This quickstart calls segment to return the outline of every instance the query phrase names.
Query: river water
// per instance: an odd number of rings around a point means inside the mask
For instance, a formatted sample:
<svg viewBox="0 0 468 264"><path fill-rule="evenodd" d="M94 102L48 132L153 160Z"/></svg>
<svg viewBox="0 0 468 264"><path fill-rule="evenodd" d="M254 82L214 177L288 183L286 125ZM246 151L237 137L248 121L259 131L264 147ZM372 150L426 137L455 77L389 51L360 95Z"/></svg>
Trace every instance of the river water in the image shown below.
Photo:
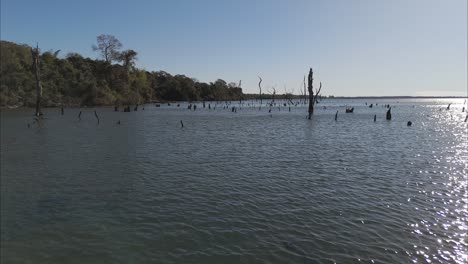
<svg viewBox="0 0 468 264"><path fill-rule="evenodd" d="M160 106L148 105L136 112L115 112L110 108L97 108L99 124L94 116L94 108L66 109L63 117L58 109L45 109L45 119L33 123L31 109L3 110L1 116L1 263L352 263L360 261L364 263L467 263L468 147L466 112L462 113L463 99L328 100L319 103L312 120L306 120L306 106L279 107L251 106L255 102L234 103L237 113L211 102L211 110L198 103L196 111L187 110L187 103ZM392 105L393 120L386 121L384 104ZM344 114L345 105L355 107L354 113ZM333 120L338 110L338 121ZM81 120L76 116L82 111Z"/></svg>

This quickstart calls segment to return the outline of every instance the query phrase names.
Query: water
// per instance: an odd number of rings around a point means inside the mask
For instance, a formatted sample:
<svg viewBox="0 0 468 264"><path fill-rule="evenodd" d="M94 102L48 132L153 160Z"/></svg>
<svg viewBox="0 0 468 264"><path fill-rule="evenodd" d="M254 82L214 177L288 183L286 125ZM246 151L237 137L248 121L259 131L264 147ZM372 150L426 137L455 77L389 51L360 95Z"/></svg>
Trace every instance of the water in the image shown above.
<svg viewBox="0 0 468 264"><path fill-rule="evenodd" d="M273 108L271 115L264 105L261 110L245 105L235 113L218 105L216 110L198 107L196 111L187 110L187 104L156 107L149 105L137 112L117 113L108 108L97 108L101 120L98 126L92 109L83 109L82 120L76 118L80 109L65 109L65 115L61 117L59 109L46 109L46 119L27 127L32 121L30 109L1 111L1 263L334 263L399 263L420 262L467 263L467 180L468 138L462 99L371 100L380 105L369 108L363 103L367 100L326 100L317 106L313 120L306 120L306 107ZM392 104L393 121L385 121L385 103ZM355 106L355 113L344 114L344 105ZM340 109L337 123L333 116ZM453 103L450 110L445 109L448 103ZM414 126L405 125L410 119Z"/></svg>

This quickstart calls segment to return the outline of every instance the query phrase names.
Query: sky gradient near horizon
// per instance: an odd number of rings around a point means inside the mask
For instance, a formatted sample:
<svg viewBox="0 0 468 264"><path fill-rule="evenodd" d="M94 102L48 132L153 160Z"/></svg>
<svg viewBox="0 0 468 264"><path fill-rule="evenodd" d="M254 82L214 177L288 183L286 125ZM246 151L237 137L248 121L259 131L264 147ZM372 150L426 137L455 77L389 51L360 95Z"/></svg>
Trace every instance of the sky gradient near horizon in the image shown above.
<svg viewBox="0 0 468 264"><path fill-rule="evenodd" d="M122 43L125 49L132 49L138 52L137 66L150 71L163 70L173 74L182 74L207 82L221 78L228 82L241 82L245 93L257 93L258 74L263 78L263 91L268 92L275 86L278 93L291 92L298 94L310 66L314 68L315 80L323 82L322 94L340 96L394 96L398 95L421 96L467 96L467 0L322 0L249 0L227 1L208 0L186 1L182 0L150 1L93 1L89 0L63 1L1 0L1 25L0 39L34 46L37 41L42 50L61 50L61 57L72 51L94 59L100 56L90 48L101 33L115 35Z"/></svg>

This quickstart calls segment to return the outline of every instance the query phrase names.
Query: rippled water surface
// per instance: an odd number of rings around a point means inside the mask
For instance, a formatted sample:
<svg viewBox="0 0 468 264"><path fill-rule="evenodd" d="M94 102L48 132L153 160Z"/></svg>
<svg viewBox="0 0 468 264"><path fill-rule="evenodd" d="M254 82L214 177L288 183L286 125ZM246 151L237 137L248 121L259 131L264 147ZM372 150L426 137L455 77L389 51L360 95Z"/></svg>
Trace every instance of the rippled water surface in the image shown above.
<svg viewBox="0 0 468 264"><path fill-rule="evenodd" d="M125 113L98 107L100 125L94 117L94 109L66 109L63 117L58 109L46 109L46 120L32 123L32 110L10 110L1 112L1 263L334 263L351 263L360 261L368 263L467 263L468 145L466 113L462 113L463 99L423 100L400 100L374 102L379 104L369 109L362 100L325 100L318 105L313 120L306 120L306 107L273 107L270 114L267 107L249 107L246 103L234 113L220 105L203 108L200 102L196 111L188 111L186 104L156 107L149 105L137 112ZM392 104L393 120L386 122L383 104ZM353 114L344 114L344 105L356 107ZM413 126L407 127L407 121L413 121ZM76 116L82 110L81 121ZM338 121L333 120L338 109Z"/></svg>

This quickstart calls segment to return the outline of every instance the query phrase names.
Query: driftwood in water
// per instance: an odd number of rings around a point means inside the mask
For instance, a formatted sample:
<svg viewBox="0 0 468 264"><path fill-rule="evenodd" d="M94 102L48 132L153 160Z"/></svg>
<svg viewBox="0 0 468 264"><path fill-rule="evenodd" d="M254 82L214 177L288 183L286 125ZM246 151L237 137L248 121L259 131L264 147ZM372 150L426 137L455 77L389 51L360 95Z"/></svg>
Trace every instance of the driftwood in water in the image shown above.
<svg viewBox="0 0 468 264"><path fill-rule="evenodd" d="M320 85L319 89L314 92L313 89L313 71L311 67L309 72L308 79L308 88L309 96L308 119L311 119L312 114L313 115L315 103L316 103L322 87L322 83L320 81Z"/></svg>
<svg viewBox="0 0 468 264"><path fill-rule="evenodd" d="M391 120L392 115L391 114L391 107L387 110L386 115L386 120Z"/></svg>
<svg viewBox="0 0 468 264"><path fill-rule="evenodd" d="M44 115L43 114L41 110L42 92L42 86L40 78L40 65L39 56L40 50L39 52L38 44L35 49L31 48L31 53L33 62L32 67L32 69L34 72L36 83L36 108L35 115L38 116Z"/></svg>
<svg viewBox="0 0 468 264"><path fill-rule="evenodd" d="M180 120L181 128L184 128L184 124L183 124L182 120Z"/></svg>
<svg viewBox="0 0 468 264"><path fill-rule="evenodd" d="M451 102L449 105L448 103L447 110L450 110Z"/></svg>

